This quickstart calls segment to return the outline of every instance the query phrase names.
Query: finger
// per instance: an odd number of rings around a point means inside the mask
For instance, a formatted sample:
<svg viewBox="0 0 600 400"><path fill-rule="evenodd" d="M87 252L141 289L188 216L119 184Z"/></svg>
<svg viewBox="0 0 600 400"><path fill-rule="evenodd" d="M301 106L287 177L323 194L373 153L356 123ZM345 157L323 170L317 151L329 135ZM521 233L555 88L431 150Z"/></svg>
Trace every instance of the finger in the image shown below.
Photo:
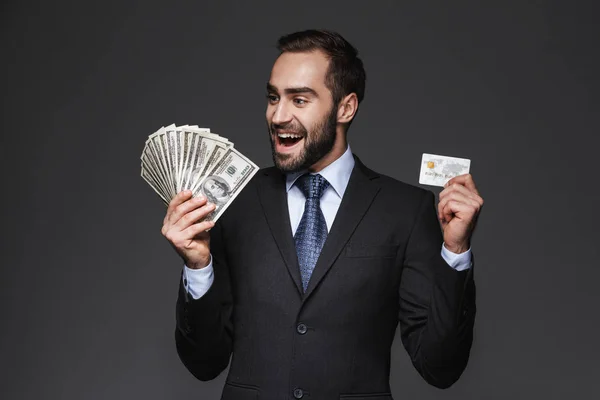
<svg viewBox="0 0 600 400"><path fill-rule="evenodd" d="M188 190L184 191L182 191L177 194L170 202L168 205L167 212L164 219L163 224L166 224L169 220L171 215L178 206L192 197L192 192Z"/></svg>
<svg viewBox="0 0 600 400"><path fill-rule="evenodd" d="M456 202L468 205L477 209L478 210L481 206L479 202L465 194L458 191L453 191L445 196L438 204L438 218L442 219L443 211L449 202Z"/></svg>
<svg viewBox="0 0 600 400"><path fill-rule="evenodd" d="M213 221L203 221L192 225L183 231L173 235L167 235L167 238L176 249L185 249L192 250L198 246L198 240L209 240L211 235L206 231L215 226Z"/></svg>
<svg viewBox="0 0 600 400"><path fill-rule="evenodd" d="M451 207L447 206L450 201L448 201L439 207L438 216L441 222L446 222L446 223L451 221L454 215Z"/></svg>
<svg viewBox="0 0 600 400"><path fill-rule="evenodd" d="M201 207L189 212L184 215L173 225L173 229L178 232L180 232L186 229L190 226L196 223L200 220L206 217L210 212L214 211L215 207L214 203L208 203Z"/></svg>
<svg viewBox="0 0 600 400"><path fill-rule="evenodd" d="M455 183L466 187L474 192L479 195L479 193L477 189L471 174L464 174L455 177L451 179L446 183L444 187L447 187Z"/></svg>
<svg viewBox="0 0 600 400"><path fill-rule="evenodd" d="M454 184L446 190L444 194L440 193L439 200L439 206L441 203L441 207L450 200L456 200L467 203L480 209L483 205L484 201L478 194L469 190L465 187L458 184Z"/></svg>
<svg viewBox="0 0 600 400"><path fill-rule="evenodd" d="M483 203L483 199L475 192L462 185L455 183L453 183L447 187L441 192L439 196L440 201L448 195L452 193L457 192L461 193L477 202L481 204Z"/></svg>
<svg viewBox="0 0 600 400"><path fill-rule="evenodd" d="M203 196L199 196L190 199L184 202L178 206L173 212L170 217L168 222L172 225L176 225L180 221L182 217L190 212L203 206L207 203L207 199Z"/></svg>
<svg viewBox="0 0 600 400"><path fill-rule="evenodd" d="M477 211L475 207L469 204L460 202L455 200L451 200L446 204L442 210L442 218L446 221L450 221L454 216L460 219L465 220L472 220Z"/></svg>
<svg viewBox="0 0 600 400"><path fill-rule="evenodd" d="M476 206L480 205L476 200L465 194L457 191L452 192L447 194L438 204L438 209L441 205L442 209L448 202L452 200Z"/></svg>
<svg viewBox="0 0 600 400"><path fill-rule="evenodd" d="M215 224L213 221L203 221L198 223L193 224L181 232L182 237L186 238L188 240L192 240L199 235L205 233L208 237L208 233L206 231L213 228Z"/></svg>

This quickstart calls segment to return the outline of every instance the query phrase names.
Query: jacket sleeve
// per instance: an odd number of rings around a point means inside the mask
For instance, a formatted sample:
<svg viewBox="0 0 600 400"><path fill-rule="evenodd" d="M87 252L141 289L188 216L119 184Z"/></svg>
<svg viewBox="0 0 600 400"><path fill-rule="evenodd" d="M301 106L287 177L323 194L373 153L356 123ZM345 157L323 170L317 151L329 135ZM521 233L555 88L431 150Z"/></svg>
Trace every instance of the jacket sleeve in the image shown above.
<svg viewBox="0 0 600 400"><path fill-rule="evenodd" d="M435 208L433 192L426 191L415 219L405 252L399 295L400 303L399 317L402 341L411 358L413 364L422 377L430 384L439 388L447 388L457 381L466 367L473 339L473 331L476 309L475 305L474 260L472 268L464 271L456 271L445 262L440 251L443 239Z"/></svg>
<svg viewBox="0 0 600 400"><path fill-rule="evenodd" d="M185 366L197 379L204 381L214 379L228 366L232 349L233 332L232 315L233 304L229 271L227 266L224 246L222 225L219 220L211 232L211 253L213 261L214 275L214 280L208 291L198 299L194 299L184 287L180 276L179 291L176 306L176 318L175 341L178 355Z"/></svg>

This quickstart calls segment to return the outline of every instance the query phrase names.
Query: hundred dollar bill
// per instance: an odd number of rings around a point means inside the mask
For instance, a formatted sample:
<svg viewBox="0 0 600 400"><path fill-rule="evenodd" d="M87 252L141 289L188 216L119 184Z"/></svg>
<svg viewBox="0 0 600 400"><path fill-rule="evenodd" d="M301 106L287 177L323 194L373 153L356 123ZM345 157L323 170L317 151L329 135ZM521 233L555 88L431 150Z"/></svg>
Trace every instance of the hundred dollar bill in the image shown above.
<svg viewBox="0 0 600 400"><path fill-rule="evenodd" d="M171 182L173 191L177 193L179 192L178 187L179 178L181 174L180 167L180 159L182 155L181 136L181 131L175 126L164 129L166 133L167 142L170 159L172 175L172 180Z"/></svg>
<svg viewBox="0 0 600 400"><path fill-rule="evenodd" d="M210 129L208 128L201 128L197 125L185 125L184 128L189 128L197 131L201 131L209 135L210 136L222 141L229 143L233 146L233 142L229 141L228 139L210 131Z"/></svg>
<svg viewBox="0 0 600 400"><path fill-rule="evenodd" d="M193 176L190 172L198 169L204 167L210 154L207 154L212 147L210 143L202 138L209 137L214 138L224 142L228 142L228 140L210 132L210 128L201 128L197 125L183 125L176 128L181 131L182 139L182 145L181 152L182 156L179 161L179 178L177 184L177 192L191 188L190 177Z"/></svg>
<svg viewBox="0 0 600 400"><path fill-rule="evenodd" d="M177 192L184 190L184 185L188 177L188 165L191 160L191 155L194 150L195 136L192 132L186 131L182 126L180 130L178 127L178 134L180 138L181 146L181 153L178 162L178 167L179 175L177 181Z"/></svg>
<svg viewBox="0 0 600 400"><path fill-rule="evenodd" d="M162 164L153 145L152 141L148 139L141 156L142 169L146 169L147 172L151 173L156 186L162 190L160 194L163 199L168 197L167 185L164 172L162 169Z"/></svg>
<svg viewBox="0 0 600 400"><path fill-rule="evenodd" d="M167 187L169 198L173 198L176 194L176 192L173 183L173 171L167 136L165 129L172 129L171 126L166 128L162 128L150 136L149 138L157 152L158 160L160 167L166 175L164 176Z"/></svg>
<svg viewBox="0 0 600 400"><path fill-rule="evenodd" d="M202 145L202 137L197 134L200 132L210 134L210 128L200 128L196 125L183 125L176 128L176 131L180 132L181 139L181 146L180 150L181 154L178 161L178 177L176 185L177 192L190 189L190 171L198 168L198 164L204 161L202 150L198 151L204 147L206 147L206 144Z"/></svg>
<svg viewBox="0 0 600 400"><path fill-rule="evenodd" d="M158 176L155 167L145 159L142 159L141 164L141 174L143 179L150 184L149 179L153 182L151 185L163 200L168 198L167 193Z"/></svg>
<svg viewBox="0 0 600 400"><path fill-rule="evenodd" d="M201 177L203 177L217 165L222 159L226 153L228 149L233 148L233 143L212 137L206 139L209 143L213 143L214 145L206 161L204 168L200 174Z"/></svg>
<svg viewBox="0 0 600 400"><path fill-rule="evenodd" d="M154 176L144 168L143 164L142 167L141 177L152 187L159 196L163 202L168 206L169 202L165 196L164 197L163 191L157 184Z"/></svg>
<svg viewBox="0 0 600 400"><path fill-rule="evenodd" d="M233 143L213 133L208 133L193 129L188 129L196 135L200 137L196 151L196 159L191 159L191 163L186 165L189 177L189 181L185 188L194 191L202 180L207 174L221 159L227 150L233 147Z"/></svg>
<svg viewBox="0 0 600 400"><path fill-rule="evenodd" d="M164 189L163 194L165 198L172 198L173 194L173 190L171 188L171 173L167 157L167 146L166 144L164 126L157 131L149 136L142 154L142 159L146 161L147 166L153 166L156 173L160 179L162 188Z"/></svg>
<svg viewBox="0 0 600 400"><path fill-rule="evenodd" d="M184 179L182 185L182 190L191 190L196 185L199 178L199 172L202 171L203 167L206 163L210 147L208 141L204 140L204 137L197 133L186 131L186 133L191 138L189 141L188 156L184 168Z"/></svg>
<svg viewBox="0 0 600 400"><path fill-rule="evenodd" d="M214 211L206 217L206 220L211 220L216 222L218 219L257 172L258 168L255 164L233 148L229 148L220 160L207 174L193 192L193 196L205 195L209 202L214 203L216 207Z"/></svg>

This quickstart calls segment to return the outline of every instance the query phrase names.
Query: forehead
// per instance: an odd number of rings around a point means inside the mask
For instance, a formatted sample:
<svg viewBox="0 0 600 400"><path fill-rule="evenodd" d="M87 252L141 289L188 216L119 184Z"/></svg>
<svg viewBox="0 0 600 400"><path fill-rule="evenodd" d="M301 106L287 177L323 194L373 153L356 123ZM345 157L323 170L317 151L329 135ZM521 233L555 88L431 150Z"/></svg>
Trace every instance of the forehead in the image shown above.
<svg viewBox="0 0 600 400"><path fill-rule="evenodd" d="M301 52L297 53L285 52L278 57L273 66L270 77L269 83L274 86L279 90L283 90L287 88L302 87L309 87L317 91L326 90L325 82L325 78L329 64L329 60L323 52L319 51L313 51L309 52Z"/></svg>

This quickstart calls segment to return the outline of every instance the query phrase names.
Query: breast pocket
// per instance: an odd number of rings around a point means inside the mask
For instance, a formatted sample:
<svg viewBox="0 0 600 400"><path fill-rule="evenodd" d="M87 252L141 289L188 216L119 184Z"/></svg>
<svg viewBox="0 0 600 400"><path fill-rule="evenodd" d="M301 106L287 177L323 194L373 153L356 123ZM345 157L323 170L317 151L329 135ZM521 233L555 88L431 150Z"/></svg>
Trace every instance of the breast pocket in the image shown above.
<svg viewBox="0 0 600 400"><path fill-rule="evenodd" d="M345 249L345 256L349 258L395 258L398 250L399 245L387 244L352 243L348 243Z"/></svg>

